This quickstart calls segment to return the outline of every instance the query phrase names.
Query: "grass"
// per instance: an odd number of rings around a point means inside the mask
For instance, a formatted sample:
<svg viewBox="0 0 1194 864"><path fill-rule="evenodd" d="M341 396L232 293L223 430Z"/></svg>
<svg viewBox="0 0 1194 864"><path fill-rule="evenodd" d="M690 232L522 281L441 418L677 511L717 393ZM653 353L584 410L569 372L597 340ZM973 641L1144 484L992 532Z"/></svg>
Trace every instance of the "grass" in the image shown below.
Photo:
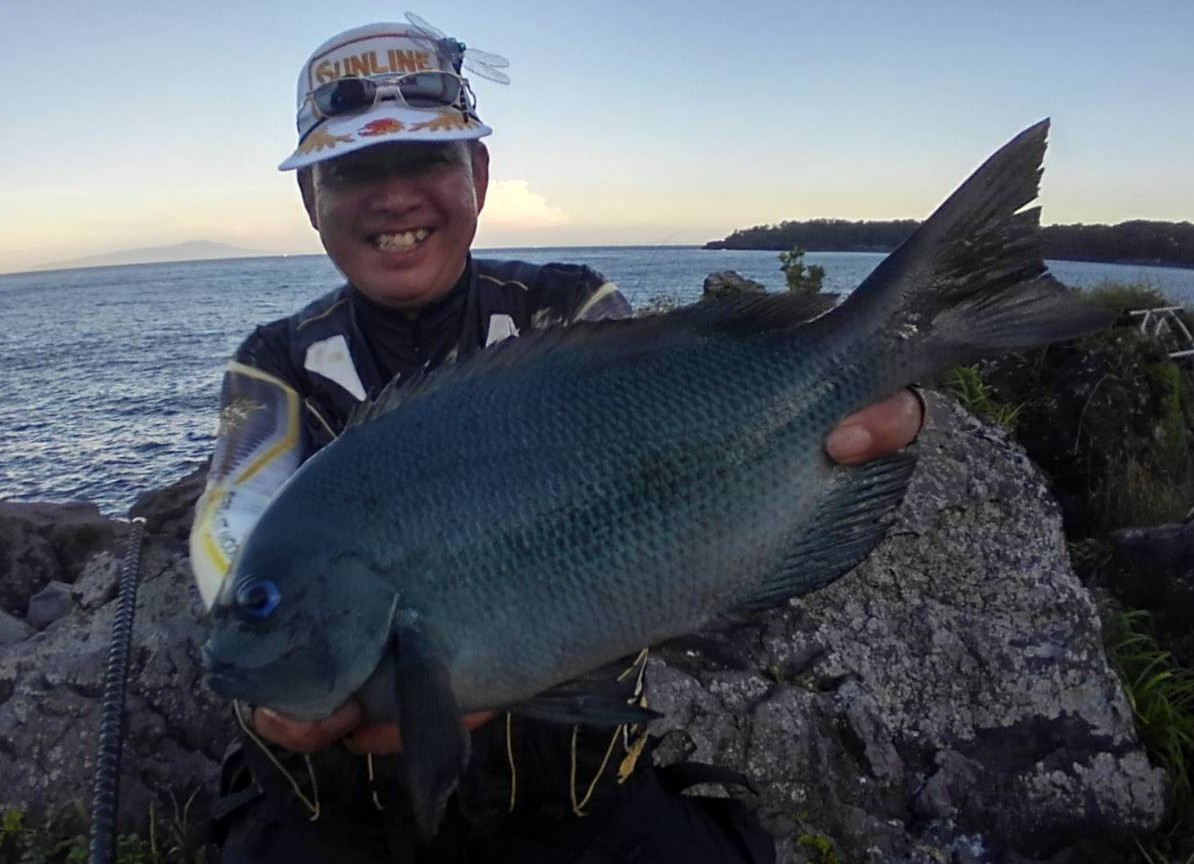
<svg viewBox="0 0 1194 864"><path fill-rule="evenodd" d="M87 818L80 803L76 808L50 814L35 823L24 810L17 808L0 811L0 864L81 864L89 860L89 838L87 834ZM147 836L123 834L116 837L113 861L117 864L204 864L205 850L196 844L191 834L190 809L197 791L181 805L171 796L172 812L167 818L158 813L155 804L150 806Z"/></svg>
<svg viewBox="0 0 1194 864"><path fill-rule="evenodd" d="M1010 432L1014 431L1020 416L1023 406L1006 404L998 400L986 383L977 365L953 367L942 376L941 386L952 395L971 413Z"/></svg>
<svg viewBox="0 0 1194 864"><path fill-rule="evenodd" d="M1120 678L1133 711L1140 738L1152 762L1166 770L1171 782L1171 808L1168 822L1152 846L1140 850L1148 862L1194 862L1194 669L1183 666L1163 647L1153 633L1150 613L1137 610L1128 611L1107 607L1104 613L1105 639L1108 655Z"/></svg>

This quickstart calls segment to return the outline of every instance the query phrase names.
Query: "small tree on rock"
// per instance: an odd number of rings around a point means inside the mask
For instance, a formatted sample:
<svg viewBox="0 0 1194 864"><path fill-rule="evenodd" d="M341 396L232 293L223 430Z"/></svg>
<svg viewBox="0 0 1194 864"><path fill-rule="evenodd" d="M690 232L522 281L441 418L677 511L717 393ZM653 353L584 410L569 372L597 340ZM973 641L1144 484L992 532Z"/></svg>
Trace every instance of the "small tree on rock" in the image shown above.
<svg viewBox="0 0 1194 864"><path fill-rule="evenodd" d="M780 253L778 257L789 290L794 292L812 294L819 293L822 289L822 285L825 274L824 268L819 265L806 266L803 261L804 251L801 247L796 246L790 251Z"/></svg>

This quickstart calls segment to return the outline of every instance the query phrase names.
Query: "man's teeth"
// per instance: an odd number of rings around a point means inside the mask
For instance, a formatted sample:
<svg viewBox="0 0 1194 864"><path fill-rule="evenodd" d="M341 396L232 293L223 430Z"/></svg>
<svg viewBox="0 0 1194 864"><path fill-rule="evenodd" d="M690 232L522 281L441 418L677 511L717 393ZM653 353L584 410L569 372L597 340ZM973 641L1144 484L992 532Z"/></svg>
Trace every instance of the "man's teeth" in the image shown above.
<svg viewBox="0 0 1194 864"><path fill-rule="evenodd" d="M420 228L415 230L392 234L378 234L374 239L374 243L379 250L391 252L403 251L411 248L426 238L430 233L428 229Z"/></svg>

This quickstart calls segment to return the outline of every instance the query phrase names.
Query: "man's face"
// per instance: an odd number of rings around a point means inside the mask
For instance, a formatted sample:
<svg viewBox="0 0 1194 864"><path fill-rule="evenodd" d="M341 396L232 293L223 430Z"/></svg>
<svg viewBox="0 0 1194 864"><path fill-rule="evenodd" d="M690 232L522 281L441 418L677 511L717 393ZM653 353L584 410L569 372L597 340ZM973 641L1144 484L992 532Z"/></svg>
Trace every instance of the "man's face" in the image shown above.
<svg viewBox="0 0 1194 864"><path fill-rule="evenodd" d="M353 285L374 300L412 312L447 293L463 272L488 185L488 154L484 147L457 142L441 144L394 144L374 146L318 165L299 178L304 204L328 254Z"/></svg>

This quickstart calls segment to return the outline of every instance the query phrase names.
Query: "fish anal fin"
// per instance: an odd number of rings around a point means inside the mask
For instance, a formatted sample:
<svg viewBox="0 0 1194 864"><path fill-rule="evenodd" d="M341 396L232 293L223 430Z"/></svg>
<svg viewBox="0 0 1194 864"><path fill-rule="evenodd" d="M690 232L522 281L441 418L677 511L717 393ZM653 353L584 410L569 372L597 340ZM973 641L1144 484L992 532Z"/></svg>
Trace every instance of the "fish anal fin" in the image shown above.
<svg viewBox="0 0 1194 864"><path fill-rule="evenodd" d="M813 518L793 541L783 558L765 579L754 585L729 614L733 616L772 606L790 597L802 595L821 588L857 566L881 540L887 529L887 517L902 500L916 463L915 449L907 449L860 466L839 469L827 498L823 500Z"/></svg>
<svg viewBox="0 0 1194 864"><path fill-rule="evenodd" d="M394 675L399 722L403 741L403 760L407 790L417 825L424 837L430 838L437 832L448 799L455 789L469 759L469 738L463 727L459 710L451 685L450 673L434 640L418 629L399 626L394 631L395 654Z"/></svg>
<svg viewBox="0 0 1194 864"><path fill-rule="evenodd" d="M531 718L569 725L609 726L644 724L662 715L641 706L637 685L627 687L624 663L609 665L558 685L524 702L509 708L510 713Z"/></svg>

